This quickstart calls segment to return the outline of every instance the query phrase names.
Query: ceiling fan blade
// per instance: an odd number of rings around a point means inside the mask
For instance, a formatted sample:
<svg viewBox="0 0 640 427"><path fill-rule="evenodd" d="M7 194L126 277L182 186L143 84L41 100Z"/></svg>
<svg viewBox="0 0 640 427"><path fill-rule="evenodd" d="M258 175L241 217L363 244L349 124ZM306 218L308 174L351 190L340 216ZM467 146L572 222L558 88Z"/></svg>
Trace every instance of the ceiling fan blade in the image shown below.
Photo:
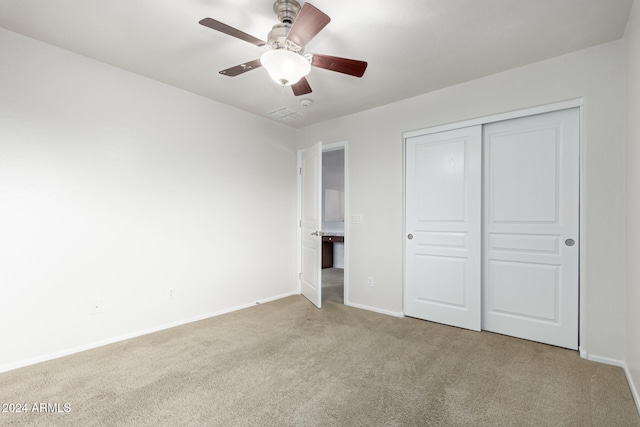
<svg viewBox="0 0 640 427"><path fill-rule="evenodd" d="M302 77L298 82L292 85L291 85L294 95L297 96L304 95L312 92L311 88L306 78Z"/></svg>
<svg viewBox="0 0 640 427"><path fill-rule="evenodd" d="M235 66L221 71L219 73L227 76L234 77L257 68L261 67L260 58L252 61Z"/></svg>
<svg viewBox="0 0 640 427"><path fill-rule="evenodd" d="M198 22L204 26L208 27L226 34L258 46L263 46L267 43L259 39L221 22L215 20L211 18L205 18Z"/></svg>
<svg viewBox="0 0 640 427"><path fill-rule="evenodd" d="M362 77L367 67L367 62L356 60L325 55L317 54L313 54L311 65L321 68L357 77Z"/></svg>
<svg viewBox="0 0 640 427"><path fill-rule="evenodd" d="M330 17L309 3L305 3L299 13L291 27L287 36L287 39L293 42L302 48L330 22Z"/></svg>

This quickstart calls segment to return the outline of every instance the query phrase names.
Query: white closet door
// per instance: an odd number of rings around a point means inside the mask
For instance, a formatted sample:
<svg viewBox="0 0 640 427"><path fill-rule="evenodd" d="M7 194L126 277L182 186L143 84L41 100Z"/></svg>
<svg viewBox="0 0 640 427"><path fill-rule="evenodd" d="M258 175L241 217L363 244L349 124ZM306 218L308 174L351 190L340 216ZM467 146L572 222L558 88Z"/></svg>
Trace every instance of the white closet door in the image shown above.
<svg viewBox="0 0 640 427"><path fill-rule="evenodd" d="M406 315L469 329L481 330L481 218L481 126L474 127L414 137L406 139L405 278L404 311Z"/></svg>
<svg viewBox="0 0 640 427"><path fill-rule="evenodd" d="M483 263L483 329L512 336L574 349L578 347L578 314L579 158L579 112L577 108L488 124L483 128L484 162Z"/></svg>

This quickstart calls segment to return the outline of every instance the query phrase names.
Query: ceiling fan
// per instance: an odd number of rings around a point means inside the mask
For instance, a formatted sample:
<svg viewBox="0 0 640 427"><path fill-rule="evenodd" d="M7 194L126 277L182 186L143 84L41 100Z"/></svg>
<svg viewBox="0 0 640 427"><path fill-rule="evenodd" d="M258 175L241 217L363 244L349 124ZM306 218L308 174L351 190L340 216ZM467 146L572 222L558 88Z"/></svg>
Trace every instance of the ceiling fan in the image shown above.
<svg viewBox="0 0 640 427"><path fill-rule="evenodd" d="M361 78L367 67L367 62L362 61L319 54L305 54L304 49L306 44L318 34L330 21L330 17L309 3L305 3L302 7L296 0L276 0L272 8L281 22L273 26L269 34L266 42L223 23L211 18L205 18L198 22L202 25L266 49L259 59L245 63L220 71L222 75L234 77L262 66L268 71L272 79L283 86L291 86L295 97L313 92L305 76L309 73L312 66L337 72Z"/></svg>

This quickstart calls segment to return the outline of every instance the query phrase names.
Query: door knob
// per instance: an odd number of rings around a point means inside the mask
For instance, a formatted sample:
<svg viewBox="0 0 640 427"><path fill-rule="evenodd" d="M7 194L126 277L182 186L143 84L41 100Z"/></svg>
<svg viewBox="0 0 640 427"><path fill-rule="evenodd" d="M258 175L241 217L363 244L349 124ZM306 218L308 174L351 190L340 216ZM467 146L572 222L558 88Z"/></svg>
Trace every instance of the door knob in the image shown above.
<svg viewBox="0 0 640 427"><path fill-rule="evenodd" d="M569 247L574 246L575 244L575 240L570 238L565 240L565 245Z"/></svg>
<svg viewBox="0 0 640 427"><path fill-rule="evenodd" d="M320 236L320 231L316 231L312 233L311 234L311 235Z"/></svg>
<svg viewBox="0 0 640 427"><path fill-rule="evenodd" d="M412 234L408 234L407 237L410 241L411 240L413 239L413 235Z"/></svg>

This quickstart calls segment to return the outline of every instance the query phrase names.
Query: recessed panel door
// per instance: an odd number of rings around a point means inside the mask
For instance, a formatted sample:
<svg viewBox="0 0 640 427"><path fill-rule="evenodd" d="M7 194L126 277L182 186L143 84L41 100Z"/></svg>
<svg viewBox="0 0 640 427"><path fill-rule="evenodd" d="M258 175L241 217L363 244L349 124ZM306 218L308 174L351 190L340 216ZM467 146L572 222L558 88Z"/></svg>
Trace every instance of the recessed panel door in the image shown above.
<svg viewBox="0 0 640 427"><path fill-rule="evenodd" d="M405 280L404 313L409 316L475 330L481 330L481 218L481 126L413 137L406 140Z"/></svg>
<svg viewBox="0 0 640 427"><path fill-rule="evenodd" d="M483 257L483 329L508 335L574 349L578 346L579 167L579 109L571 109L488 124L483 128L484 162Z"/></svg>
<svg viewBox="0 0 640 427"><path fill-rule="evenodd" d="M320 309L321 306L321 259L322 255L321 248L322 243L321 234L322 219L321 214L322 158L321 143L317 143L312 147L303 151L301 155L301 245L302 249L301 258L301 293Z"/></svg>

